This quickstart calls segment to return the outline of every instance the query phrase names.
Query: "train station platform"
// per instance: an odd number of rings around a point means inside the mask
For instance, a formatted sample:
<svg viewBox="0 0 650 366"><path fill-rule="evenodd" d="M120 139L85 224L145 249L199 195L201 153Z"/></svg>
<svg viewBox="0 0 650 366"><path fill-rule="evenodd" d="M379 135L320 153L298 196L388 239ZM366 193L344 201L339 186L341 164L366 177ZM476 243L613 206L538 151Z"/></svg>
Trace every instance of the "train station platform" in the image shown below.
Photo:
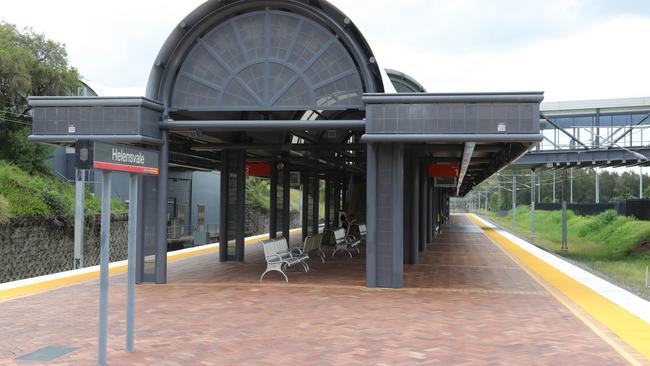
<svg viewBox="0 0 650 366"><path fill-rule="evenodd" d="M340 254L322 264L318 258L310 262L310 273L290 272L288 285L278 274L269 274L261 284L258 279L265 267L260 245L246 246L247 263L218 263L216 250L170 262L169 283L165 285L141 285L137 287L136 336L135 353L126 353L124 349L126 279L124 273L111 276L108 365L269 365L286 364L309 365L471 365L504 364L603 365L648 364L647 359L528 267L482 227L466 216L452 215L450 225L421 253L420 264L404 266L404 289L365 288L363 251L351 259ZM97 338L98 281L92 280L42 292L0 300L0 365L96 365ZM48 361L25 361L20 358L48 347L61 347L69 352Z"/></svg>

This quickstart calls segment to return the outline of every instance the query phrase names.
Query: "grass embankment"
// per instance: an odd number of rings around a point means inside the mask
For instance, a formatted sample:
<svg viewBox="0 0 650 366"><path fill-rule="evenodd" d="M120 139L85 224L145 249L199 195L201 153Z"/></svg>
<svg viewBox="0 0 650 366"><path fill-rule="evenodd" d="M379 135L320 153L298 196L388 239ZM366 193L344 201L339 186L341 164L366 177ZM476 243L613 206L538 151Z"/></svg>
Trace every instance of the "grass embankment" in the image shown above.
<svg viewBox="0 0 650 366"><path fill-rule="evenodd" d="M645 298L650 300L650 289L645 287L645 268L650 265L650 252L638 250L641 245L650 241L650 221L642 221L631 218L618 216L615 211L608 211L596 216L578 216L568 211L568 253L561 253L562 226L561 221L562 215L561 211L535 211L536 234L531 236L531 213L528 207L522 206L517 209L517 224L513 225L511 212L507 217L498 217L495 213L483 211L480 214L490 219L541 247L559 255L584 264L588 267L621 284Z"/></svg>
<svg viewBox="0 0 650 366"><path fill-rule="evenodd" d="M13 217L44 217L57 218L63 220L71 220L74 216L74 207L75 197L74 186L53 177L41 175L31 175L17 167L4 161L0 161L0 222L6 222ZM99 214L101 207L101 199L86 191L86 215ZM127 209L115 199L112 203L112 209L114 213L124 213Z"/></svg>

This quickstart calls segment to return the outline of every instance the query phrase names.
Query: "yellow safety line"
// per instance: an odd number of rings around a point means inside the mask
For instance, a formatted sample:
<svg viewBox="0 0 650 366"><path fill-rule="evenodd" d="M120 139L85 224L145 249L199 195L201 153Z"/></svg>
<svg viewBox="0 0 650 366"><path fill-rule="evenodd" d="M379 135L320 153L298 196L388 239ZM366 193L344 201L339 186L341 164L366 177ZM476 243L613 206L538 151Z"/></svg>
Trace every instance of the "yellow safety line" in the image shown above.
<svg viewBox="0 0 650 366"><path fill-rule="evenodd" d="M0 291L0 302L44 292L83 282L93 280L99 278L99 269L92 272L84 273L45 281L26 285L10 289ZM203 255L217 252L219 250L218 246L175 255L173 254L168 257L168 263L171 263L190 258ZM109 269L109 277L127 272L128 265L115 266ZM249 245L257 243L262 240L268 239L268 235L256 238L245 240L245 245ZM299 233L302 229L292 229L289 234Z"/></svg>
<svg viewBox="0 0 650 366"><path fill-rule="evenodd" d="M650 359L650 325L569 276L523 249L494 230L488 227L472 215L467 215L471 220L484 230L485 234L502 249L513 257L513 261L522 267L536 281L541 285L556 299L568 309L611 346L629 362L634 365L640 365L638 361L583 316L579 314L563 299L558 296L543 282L537 279L531 271L560 292L601 324L610 330L646 358Z"/></svg>

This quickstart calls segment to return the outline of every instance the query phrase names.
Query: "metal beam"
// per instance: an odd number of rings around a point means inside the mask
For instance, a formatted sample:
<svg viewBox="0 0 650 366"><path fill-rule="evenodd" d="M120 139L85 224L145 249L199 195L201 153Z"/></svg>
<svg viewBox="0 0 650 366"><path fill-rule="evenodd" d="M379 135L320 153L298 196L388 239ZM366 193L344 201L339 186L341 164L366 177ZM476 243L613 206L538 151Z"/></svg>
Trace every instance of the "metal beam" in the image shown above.
<svg viewBox="0 0 650 366"><path fill-rule="evenodd" d="M470 163L476 144L475 142L467 142L465 144L463 156L462 160L460 173L459 173L457 189L457 194L459 194L464 179L467 172L467 169Z"/></svg>
<svg viewBox="0 0 650 366"><path fill-rule="evenodd" d="M222 120L200 121L193 120L177 121L167 120L160 123L160 128L166 130L185 130L200 129L204 131L280 131L303 130L326 129L365 130L365 120L228 120Z"/></svg>
<svg viewBox="0 0 650 366"><path fill-rule="evenodd" d="M547 117L542 114L543 118L549 123L557 129L562 132L580 145L587 150L591 149L574 136L556 123L554 121Z"/></svg>
<svg viewBox="0 0 650 366"><path fill-rule="evenodd" d="M633 127L639 125L645 121L649 118L650 118L650 113L649 113L639 121L633 125L620 136L614 140L608 145L608 149L614 146L619 141L627 135L633 131Z"/></svg>
<svg viewBox="0 0 650 366"><path fill-rule="evenodd" d="M191 147L191 150L209 152L227 150L247 150L251 151L260 150L287 151L338 151L361 150L366 150L366 144L284 144L256 144L252 143L250 144L198 144Z"/></svg>
<svg viewBox="0 0 650 366"><path fill-rule="evenodd" d="M424 103L428 104L435 103L540 103L543 99L543 92L526 92L522 93L467 93L445 94L404 93L398 94L384 94L382 93L364 94L363 98L363 102L367 104L400 104L404 103L413 104Z"/></svg>
<svg viewBox="0 0 650 366"><path fill-rule="evenodd" d="M361 139L362 142L369 143L411 143L444 142L464 142L468 141L479 142L492 142L497 143L502 142L537 143L543 139L543 135L539 134L396 134L389 133L385 134L364 134Z"/></svg>
<svg viewBox="0 0 650 366"><path fill-rule="evenodd" d="M113 143L138 143L150 145L159 146L163 144L163 140L147 136L139 135L70 135L32 135L28 136L28 141L42 143L50 143L54 144L63 143L73 143L78 140L90 140Z"/></svg>

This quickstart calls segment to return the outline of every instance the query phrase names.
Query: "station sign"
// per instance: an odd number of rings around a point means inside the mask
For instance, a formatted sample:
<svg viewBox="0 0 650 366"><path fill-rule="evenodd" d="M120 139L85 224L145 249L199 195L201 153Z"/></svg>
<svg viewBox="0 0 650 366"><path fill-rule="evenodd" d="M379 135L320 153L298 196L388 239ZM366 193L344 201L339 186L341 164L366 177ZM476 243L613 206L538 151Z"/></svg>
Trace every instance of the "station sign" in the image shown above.
<svg viewBox="0 0 650 366"><path fill-rule="evenodd" d="M246 175L252 177L256 177L269 178L271 175L271 168L272 168L270 163L246 163Z"/></svg>
<svg viewBox="0 0 650 366"><path fill-rule="evenodd" d="M431 177L454 177L454 178L459 176L460 166L457 164L430 164L428 167L428 176Z"/></svg>
<svg viewBox="0 0 650 366"><path fill-rule="evenodd" d="M136 174L155 175L159 175L159 152L154 150L145 149L136 147L112 144L92 141L78 141L75 145L76 167L80 169L95 169L117 171L132 173Z"/></svg>

